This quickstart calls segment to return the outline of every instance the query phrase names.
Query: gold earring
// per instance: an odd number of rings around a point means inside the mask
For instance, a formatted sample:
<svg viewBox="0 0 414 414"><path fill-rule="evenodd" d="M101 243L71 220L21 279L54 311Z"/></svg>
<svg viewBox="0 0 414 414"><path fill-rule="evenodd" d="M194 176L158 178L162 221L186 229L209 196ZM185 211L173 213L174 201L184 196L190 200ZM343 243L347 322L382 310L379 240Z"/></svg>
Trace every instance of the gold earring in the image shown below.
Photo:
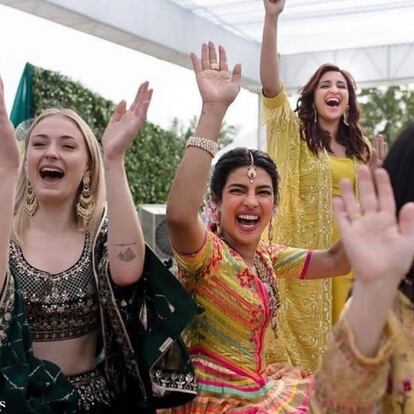
<svg viewBox="0 0 414 414"><path fill-rule="evenodd" d="M76 206L76 212L83 220L86 227L93 214L94 210L94 204L90 189L90 180L89 176L83 176L82 183L83 187Z"/></svg>
<svg viewBox="0 0 414 414"><path fill-rule="evenodd" d="M347 107L347 108L343 115L343 123L347 126L349 126L349 107Z"/></svg>
<svg viewBox="0 0 414 414"><path fill-rule="evenodd" d="M25 201L24 212L31 217L34 216L34 215L37 210L39 206L38 200L33 192L32 185L31 187L30 181L27 181L27 184L25 194Z"/></svg>
<svg viewBox="0 0 414 414"><path fill-rule="evenodd" d="M273 214L269 224L268 229L268 250L269 254L270 254L272 250L273 234L274 229L273 228Z"/></svg>
<svg viewBox="0 0 414 414"><path fill-rule="evenodd" d="M216 232L219 236L221 232L220 225L221 217L221 213L218 207L217 208L214 214L214 219L216 226Z"/></svg>
<svg viewBox="0 0 414 414"><path fill-rule="evenodd" d="M317 110L314 104L312 104L312 105L314 112L314 118L313 123L317 123L318 121L318 115Z"/></svg>

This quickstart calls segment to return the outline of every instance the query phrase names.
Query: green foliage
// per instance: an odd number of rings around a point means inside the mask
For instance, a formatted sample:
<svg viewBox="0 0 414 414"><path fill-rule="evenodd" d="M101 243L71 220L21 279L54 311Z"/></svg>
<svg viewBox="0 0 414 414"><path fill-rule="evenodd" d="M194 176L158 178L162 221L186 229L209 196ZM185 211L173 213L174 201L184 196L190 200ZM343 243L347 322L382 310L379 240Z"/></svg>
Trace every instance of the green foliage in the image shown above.
<svg viewBox="0 0 414 414"><path fill-rule="evenodd" d="M197 117L193 116L187 123L183 123L180 119L174 118L172 122L169 130L185 141L192 135L193 135L197 125ZM219 149L223 148L232 143L240 130L240 126L230 125L224 121L221 128L219 136Z"/></svg>
<svg viewBox="0 0 414 414"><path fill-rule="evenodd" d="M391 86L389 87L367 88L361 90L359 97L363 111L362 113L361 122L367 135L370 137L377 133L382 133L388 141L392 142L396 137L405 124L411 120L414 108L414 90L406 86Z"/></svg>
<svg viewBox="0 0 414 414"><path fill-rule="evenodd" d="M185 142L170 131L166 131L151 123L147 122L127 152L125 161L126 169L130 187L135 203L165 203L167 198L170 185L184 150ZM66 107L76 110L89 125L99 140L109 120L115 105L110 101L92 92L78 83L58 73L39 68L35 68L33 76L33 97L35 114L48 107Z"/></svg>

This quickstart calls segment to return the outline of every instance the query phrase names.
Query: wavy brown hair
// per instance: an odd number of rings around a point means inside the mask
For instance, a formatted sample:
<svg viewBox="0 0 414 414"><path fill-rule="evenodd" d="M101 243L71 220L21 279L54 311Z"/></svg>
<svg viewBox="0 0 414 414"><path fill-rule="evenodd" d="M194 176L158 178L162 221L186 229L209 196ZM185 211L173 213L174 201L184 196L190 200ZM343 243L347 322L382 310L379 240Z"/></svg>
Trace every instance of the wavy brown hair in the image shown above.
<svg viewBox="0 0 414 414"><path fill-rule="evenodd" d="M346 71L333 64L324 64L317 69L308 82L301 90L295 111L301 121L301 137L307 144L310 150L316 155L325 149L331 153L330 143L332 138L328 132L320 127L319 123L315 121L314 94L321 78L326 72L334 71L342 74L346 80L349 96L348 127L343 121L339 123L337 142L345 147L347 157L355 157L363 162L368 162L370 151L367 143L363 135L362 129L359 123L360 113L359 106L356 97L356 85L351 75Z"/></svg>

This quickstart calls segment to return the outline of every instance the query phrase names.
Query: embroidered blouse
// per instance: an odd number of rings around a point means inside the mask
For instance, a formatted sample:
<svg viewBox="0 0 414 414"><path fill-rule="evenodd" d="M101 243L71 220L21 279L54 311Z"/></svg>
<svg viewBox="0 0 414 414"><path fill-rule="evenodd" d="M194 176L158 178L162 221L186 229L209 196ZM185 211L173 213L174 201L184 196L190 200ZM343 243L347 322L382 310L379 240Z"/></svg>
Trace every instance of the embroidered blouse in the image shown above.
<svg viewBox="0 0 414 414"><path fill-rule="evenodd" d="M204 245L195 255L176 255L180 279L204 311L196 317L192 325L188 328L185 337L196 373L198 384L198 396L190 403L172 410L173 414L199 414L233 412L243 414L264 412L275 413L297 413L308 404L312 378L302 376L301 371L288 365L275 364L268 365L265 356L270 337L273 333L270 327L271 314L269 304L269 298L264 284L258 276L251 272L241 256L214 233L207 231ZM256 253L273 278L306 278L306 271L311 255L311 251L275 245L269 250L261 243Z"/></svg>
<svg viewBox="0 0 414 414"><path fill-rule="evenodd" d="M37 269L27 262L20 247L13 241L10 247L10 269L17 277L26 304L32 340L36 342L58 341L75 338L97 330L100 324L97 285L94 277L89 236L86 236L83 251L78 261L68 269L57 274L53 274Z"/></svg>

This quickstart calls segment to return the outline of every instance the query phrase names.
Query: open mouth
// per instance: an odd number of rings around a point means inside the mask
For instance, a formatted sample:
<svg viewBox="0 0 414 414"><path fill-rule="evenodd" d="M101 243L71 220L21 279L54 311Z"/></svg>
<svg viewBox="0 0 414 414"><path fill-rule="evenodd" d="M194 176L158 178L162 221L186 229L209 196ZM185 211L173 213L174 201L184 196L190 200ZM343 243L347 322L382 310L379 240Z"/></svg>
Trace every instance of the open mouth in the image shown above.
<svg viewBox="0 0 414 414"><path fill-rule="evenodd" d="M40 169L40 175L43 180L50 181L57 181L63 178L64 176L64 172L57 168L45 167Z"/></svg>
<svg viewBox="0 0 414 414"><path fill-rule="evenodd" d="M339 99L331 98L326 101L326 104L331 107L338 107L340 102L339 103Z"/></svg>
<svg viewBox="0 0 414 414"><path fill-rule="evenodd" d="M256 226L259 221L259 217L255 215L238 215L237 218L238 223L242 225L243 226L252 227Z"/></svg>

